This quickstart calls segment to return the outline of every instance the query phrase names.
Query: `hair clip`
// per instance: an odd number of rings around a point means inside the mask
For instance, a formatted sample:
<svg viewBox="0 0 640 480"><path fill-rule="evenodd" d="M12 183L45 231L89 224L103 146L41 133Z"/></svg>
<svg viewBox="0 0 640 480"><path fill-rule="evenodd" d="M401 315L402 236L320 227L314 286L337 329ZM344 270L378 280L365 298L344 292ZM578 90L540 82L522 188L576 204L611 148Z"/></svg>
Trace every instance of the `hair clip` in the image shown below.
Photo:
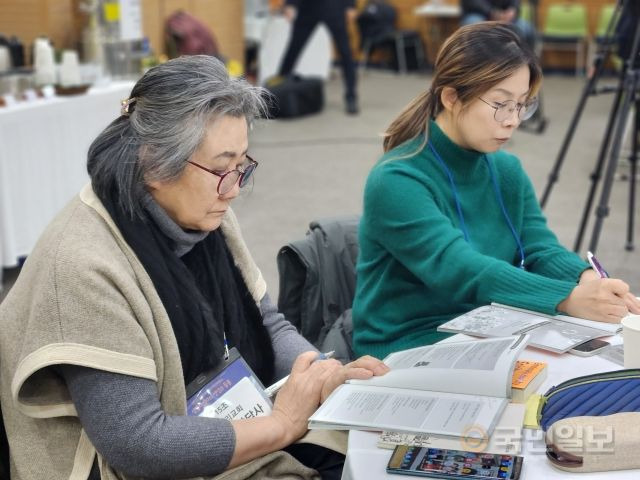
<svg viewBox="0 0 640 480"><path fill-rule="evenodd" d="M136 97L132 97L130 98L121 100L120 105L121 103L121 115L128 116L131 114L130 109L131 105L138 99Z"/></svg>

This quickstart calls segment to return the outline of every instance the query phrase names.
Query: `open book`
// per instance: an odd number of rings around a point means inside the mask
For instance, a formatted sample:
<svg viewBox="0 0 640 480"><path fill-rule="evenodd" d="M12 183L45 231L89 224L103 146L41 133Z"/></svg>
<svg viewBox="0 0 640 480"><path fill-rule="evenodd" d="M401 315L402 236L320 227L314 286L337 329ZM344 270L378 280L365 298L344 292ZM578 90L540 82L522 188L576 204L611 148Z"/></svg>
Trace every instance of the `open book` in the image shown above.
<svg viewBox="0 0 640 480"><path fill-rule="evenodd" d="M385 375L365 380L352 380L336 389L309 419L309 428L384 430L474 438L485 438L491 434L497 421L508 402L514 366L519 354L526 347L528 336L523 336L458 342L448 342L397 352L385 357L384 362L392 369Z"/></svg>
<svg viewBox="0 0 640 480"><path fill-rule="evenodd" d="M377 444L378 448L394 449L396 445L405 445L432 448L449 449L467 449L476 452L487 452L516 455L520 454L522 446L522 428L525 415L525 404L509 403L500 417L491 436L483 439L470 439L451 437L436 436L424 433L418 434L384 431L380 435Z"/></svg>
<svg viewBox="0 0 640 480"><path fill-rule="evenodd" d="M502 337L526 333L531 337L528 345L557 353L563 353L578 345L594 338L613 335L619 331L621 325L598 322L562 315L550 316L527 310L496 304L480 307L453 319L439 326L437 331L465 334L482 337Z"/></svg>

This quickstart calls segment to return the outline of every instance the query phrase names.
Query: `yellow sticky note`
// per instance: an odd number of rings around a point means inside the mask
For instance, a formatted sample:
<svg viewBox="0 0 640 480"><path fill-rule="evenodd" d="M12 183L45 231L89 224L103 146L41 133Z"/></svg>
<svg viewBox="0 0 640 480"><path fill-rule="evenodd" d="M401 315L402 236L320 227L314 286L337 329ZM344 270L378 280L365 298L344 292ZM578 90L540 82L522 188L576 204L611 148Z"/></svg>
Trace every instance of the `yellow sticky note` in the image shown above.
<svg viewBox="0 0 640 480"><path fill-rule="evenodd" d="M120 20L120 5L118 1L113 1L109 2L105 2L103 5L103 9L105 21L110 22L114 22Z"/></svg>
<svg viewBox="0 0 640 480"><path fill-rule="evenodd" d="M523 425L525 428L536 429L541 429L537 417L539 405L542 400L542 395L538 394L534 394L529 397L526 403L525 410L525 415Z"/></svg>
<svg viewBox="0 0 640 480"><path fill-rule="evenodd" d="M228 60L226 65L227 67L228 72L230 76L235 78L239 77L244 74L244 69L242 64L239 61L231 59L232 60Z"/></svg>

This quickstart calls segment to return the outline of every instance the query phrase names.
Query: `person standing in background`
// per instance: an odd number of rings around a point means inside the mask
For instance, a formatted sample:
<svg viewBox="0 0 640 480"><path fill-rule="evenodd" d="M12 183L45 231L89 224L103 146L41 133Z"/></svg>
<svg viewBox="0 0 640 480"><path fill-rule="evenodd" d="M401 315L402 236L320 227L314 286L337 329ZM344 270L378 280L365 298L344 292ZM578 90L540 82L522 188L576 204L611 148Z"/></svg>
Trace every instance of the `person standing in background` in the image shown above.
<svg viewBox="0 0 640 480"><path fill-rule="evenodd" d="M328 27L340 57L345 87L345 107L348 114L355 115L359 112L357 99L355 64L350 47L347 29L347 22L355 20L357 13L355 6L355 0L286 0L284 15L292 24L292 30L286 52L279 70L279 75L287 75L291 73L302 50L318 23L323 22Z"/></svg>
<svg viewBox="0 0 640 480"><path fill-rule="evenodd" d="M520 0L461 0L462 14L461 21L461 25L467 25L484 21L497 21L514 24L523 40L525 40L529 46L533 48L535 40L535 31L530 22L520 17Z"/></svg>

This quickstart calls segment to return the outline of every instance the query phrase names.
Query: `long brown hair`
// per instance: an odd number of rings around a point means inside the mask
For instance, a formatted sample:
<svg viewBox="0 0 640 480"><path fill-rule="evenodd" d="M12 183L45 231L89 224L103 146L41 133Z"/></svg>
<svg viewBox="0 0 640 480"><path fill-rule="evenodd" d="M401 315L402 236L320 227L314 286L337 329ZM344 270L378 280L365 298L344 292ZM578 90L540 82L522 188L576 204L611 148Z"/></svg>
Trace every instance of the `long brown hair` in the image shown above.
<svg viewBox="0 0 640 480"><path fill-rule="evenodd" d="M530 71L529 97L536 96L542 77L541 69L537 58L527 45L520 38L512 26L498 22L483 22L461 27L447 39L441 48L436 59L434 76L430 88L414 99L390 125L384 135L383 147L385 152L423 133L428 137L428 122L442 111L441 93L446 86L456 89L457 97L464 106L510 76L522 66L527 65Z"/></svg>

